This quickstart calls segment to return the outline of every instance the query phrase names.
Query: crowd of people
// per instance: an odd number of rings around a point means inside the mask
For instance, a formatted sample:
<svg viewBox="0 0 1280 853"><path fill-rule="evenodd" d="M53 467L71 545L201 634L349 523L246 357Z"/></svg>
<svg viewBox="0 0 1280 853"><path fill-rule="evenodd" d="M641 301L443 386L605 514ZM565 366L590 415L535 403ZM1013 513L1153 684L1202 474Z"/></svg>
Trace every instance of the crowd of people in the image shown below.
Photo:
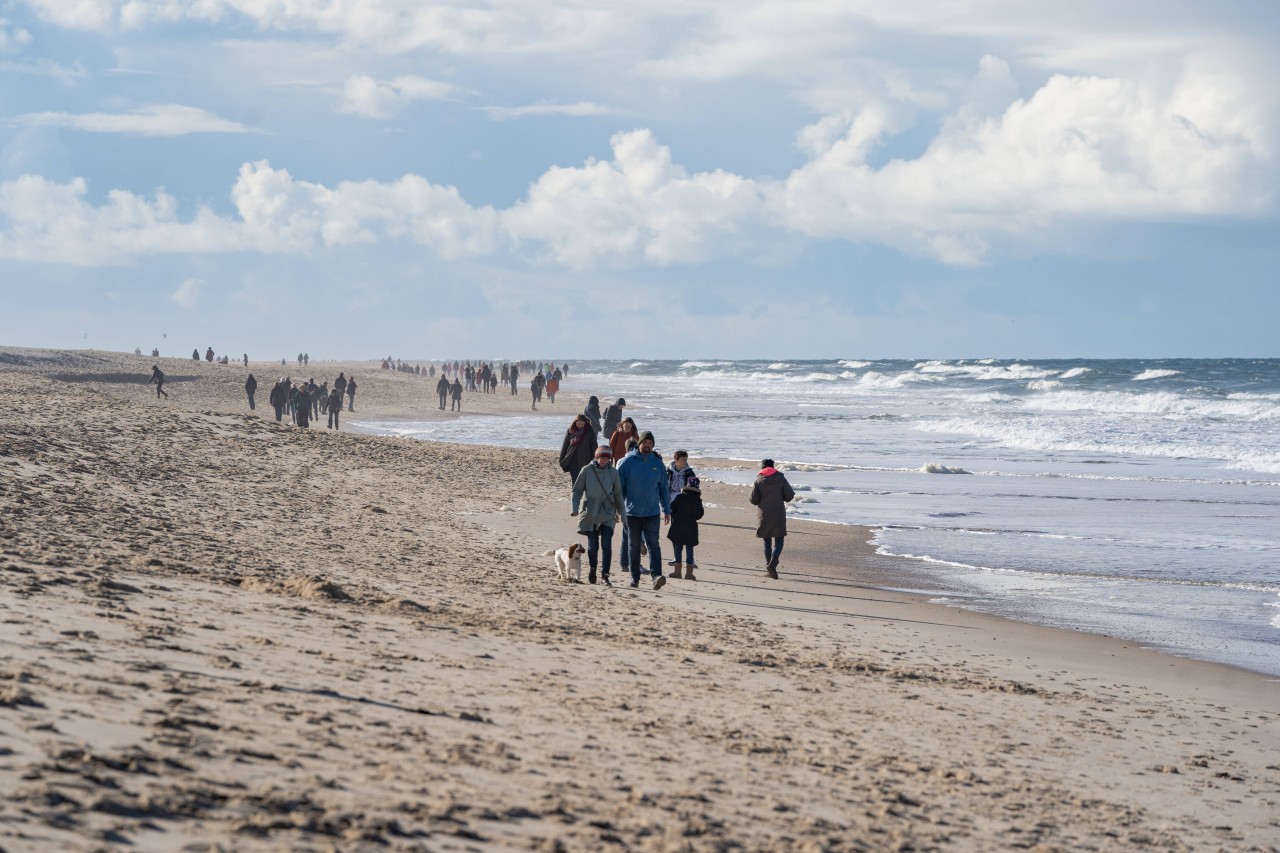
<svg viewBox="0 0 1280 853"><path fill-rule="evenodd" d="M699 478L690 466L688 451L676 450L669 465L664 463L651 430L639 431L633 418L624 415L626 400L620 397L601 414L598 397L592 395L582 413L576 416L563 437L559 465L571 479L571 516L578 518L578 533L587 537L588 583L611 585L612 544L615 528L621 527L619 567L630 576L630 588L639 588L642 571L642 556L647 552L652 589L659 590L666 584L659 534L663 523L675 554L667 564L672 579L697 581L694 551L699 542L699 521L704 515ZM757 537L763 540L766 574L775 580L786 534L786 504L795 498L794 490L772 459L763 459L749 499L757 508Z"/></svg>

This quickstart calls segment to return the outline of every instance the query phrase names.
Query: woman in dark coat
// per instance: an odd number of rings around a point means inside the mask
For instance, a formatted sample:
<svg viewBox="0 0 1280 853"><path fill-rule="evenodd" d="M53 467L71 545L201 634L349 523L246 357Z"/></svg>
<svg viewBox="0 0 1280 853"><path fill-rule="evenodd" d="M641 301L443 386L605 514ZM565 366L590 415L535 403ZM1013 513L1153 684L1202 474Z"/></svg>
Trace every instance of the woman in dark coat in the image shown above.
<svg viewBox="0 0 1280 853"><path fill-rule="evenodd" d="M758 508L757 537L762 538L766 561L766 572L770 578L777 578L777 567L786 534L786 519L785 504L794 498L794 491L782 473L775 469L773 459L764 459L761 464L762 468L754 482L749 501Z"/></svg>
<svg viewBox="0 0 1280 853"><path fill-rule="evenodd" d="M675 552L675 559L668 564L671 568L670 576L674 579L681 579L682 563L684 571L683 579L696 580L694 570L698 568L694 558L694 549L699 543L698 521L704 516L704 508L701 496L699 479L695 476L689 478L679 494L671 502L671 520L667 537L673 544Z"/></svg>
<svg viewBox="0 0 1280 853"><path fill-rule="evenodd" d="M587 418L594 431L599 435L602 431L601 416L601 412L598 397L592 394L589 399L583 413Z"/></svg>
<svg viewBox="0 0 1280 853"><path fill-rule="evenodd" d="M585 414L579 414L565 433L560 453L560 467L569 474L572 482L576 482L580 470L592 461L598 443L596 435Z"/></svg>

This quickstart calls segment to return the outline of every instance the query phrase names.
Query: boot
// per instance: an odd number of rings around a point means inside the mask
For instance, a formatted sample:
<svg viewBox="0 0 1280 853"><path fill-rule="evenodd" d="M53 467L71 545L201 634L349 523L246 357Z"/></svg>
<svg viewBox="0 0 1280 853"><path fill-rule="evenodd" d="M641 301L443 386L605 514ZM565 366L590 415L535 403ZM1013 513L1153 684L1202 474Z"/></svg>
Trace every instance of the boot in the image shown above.
<svg viewBox="0 0 1280 853"><path fill-rule="evenodd" d="M682 563L675 563L671 568L669 575L670 578L675 579L682 579Z"/></svg>
<svg viewBox="0 0 1280 853"><path fill-rule="evenodd" d="M694 581L698 580L695 577L693 569L697 567L691 563L686 569L684 575L684 580Z"/></svg>

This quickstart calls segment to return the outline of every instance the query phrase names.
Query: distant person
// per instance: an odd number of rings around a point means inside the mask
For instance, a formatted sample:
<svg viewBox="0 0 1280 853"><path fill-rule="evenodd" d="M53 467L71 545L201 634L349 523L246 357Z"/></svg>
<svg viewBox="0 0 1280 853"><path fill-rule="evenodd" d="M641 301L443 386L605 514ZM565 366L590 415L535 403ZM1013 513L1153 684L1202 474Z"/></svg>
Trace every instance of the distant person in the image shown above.
<svg viewBox="0 0 1280 853"><path fill-rule="evenodd" d="M518 394L518 383L519 371L516 365L512 364L510 369L509 376L511 391L511 395L514 396Z"/></svg>
<svg viewBox="0 0 1280 853"><path fill-rule="evenodd" d="M212 347L208 347L206 353L205 358L207 362L212 363L214 360L215 355Z"/></svg>
<svg viewBox="0 0 1280 853"><path fill-rule="evenodd" d="M555 400L555 396L559 389L560 383L558 370L553 373L551 377L546 380L545 389L550 403L554 404Z"/></svg>
<svg viewBox="0 0 1280 853"><path fill-rule="evenodd" d="M303 362L304 366L309 366L309 354L304 353L303 356Z"/></svg>
<svg viewBox="0 0 1280 853"><path fill-rule="evenodd" d="M696 476L689 476L683 480L682 490L671 502L671 522L667 537L672 542L676 557L669 565L672 569L670 576L674 579L682 579L682 561L684 572L683 579L695 581L694 571L697 567L694 557L694 548L699 544L698 521L704 516L704 508L700 491L700 482Z"/></svg>
<svg viewBox="0 0 1280 853"><path fill-rule="evenodd" d="M305 386L309 397L312 402L311 418L318 421L319 413L319 402L320 398L319 387L314 381L314 378L310 378Z"/></svg>
<svg viewBox="0 0 1280 853"><path fill-rule="evenodd" d="M532 400L531 409L536 410L537 404L541 399L545 381L541 373L537 373L531 381L530 386Z"/></svg>
<svg viewBox="0 0 1280 853"><path fill-rule="evenodd" d="M288 402L288 393L285 387L283 378L276 382L269 395L269 402L273 407L275 411L275 418L276 422L281 422L284 410Z"/></svg>
<svg viewBox="0 0 1280 853"><path fill-rule="evenodd" d="M597 396L590 396L583 413L587 418L598 436L603 434L603 430L601 420L601 412L599 404L599 400ZM616 456L613 458L620 458Z"/></svg>
<svg viewBox="0 0 1280 853"><path fill-rule="evenodd" d="M571 424L564 435L560 451L559 464L562 470L569 474L571 483L575 483L582 468L592 461L598 445L597 437L584 415L578 415Z"/></svg>
<svg viewBox="0 0 1280 853"><path fill-rule="evenodd" d="M455 373L455 379L450 387L450 391L452 403L451 408L452 411L460 411L463 391L463 386L460 378Z"/></svg>
<svg viewBox="0 0 1280 853"><path fill-rule="evenodd" d="M309 428L312 410L312 402L306 383L299 383L295 399L295 421L297 425L302 428Z"/></svg>
<svg viewBox="0 0 1280 853"><path fill-rule="evenodd" d="M196 349L193 349L192 359L197 362L199 362L200 358L199 352L197 347Z"/></svg>
<svg viewBox="0 0 1280 853"><path fill-rule="evenodd" d="M343 404L343 393L338 390L335 382L335 387L329 394L327 398L328 428L333 429L339 429L339 416L341 412Z"/></svg>
<svg viewBox="0 0 1280 853"><path fill-rule="evenodd" d="M247 353L243 354L243 363L246 368L248 367L249 360L248 359Z"/></svg>
<svg viewBox="0 0 1280 853"><path fill-rule="evenodd" d="M156 396L158 400L163 395L167 400L168 394L163 390L163 386L165 379L165 375L157 365L153 365L151 376L148 384L156 384Z"/></svg>
<svg viewBox="0 0 1280 853"><path fill-rule="evenodd" d="M446 376L442 373L436 386L436 390L439 398L439 410L445 410L448 408L448 400L450 392L450 384Z"/></svg>
<svg viewBox="0 0 1280 853"><path fill-rule="evenodd" d="M619 397L616 402L607 408L604 413L603 424L603 434L606 439L611 439L622 419L623 415L623 411L627 404L624 398Z"/></svg>
<svg viewBox="0 0 1280 853"><path fill-rule="evenodd" d="M574 482L571 498L571 515L579 518L578 531L587 537L588 543L587 553L589 565L588 582L596 584L598 563L601 570L600 578L606 586L612 586L609 578L612 558L612 541L615 524L625 521L625 502L618 473L612 466L612 454L606 446L596 447L592 462L582 468Z"/></svg>
<svg viewBox="0 0 1280 853"><path fill-rule="evenodd" d="M655 439L652 432L646 431L640 434L638 447L627 455L619 465L618 470L626 505L627 529L629 533L628 565L631 576L630 588L638 588L640 575L640 546L642 537L648 550L653 589L658 591L667 582L662 572L661 548L659 538L659 513L665 523L670 524L670 503L664 466L654 452Z"/></svg>
<svg viewBox="0 0 1280 853"><path fill-rule="evenodd" d="M357 384L355 378L353 377L348 380L346 387L346 393L348 400L348 411L354 412L354 401L357 389Z"/></svg>
<svg viewBox="0 0 1280 853"><path fill-rule="evenodd" d="M251 411L255 410L255 395L257 388L257 380L251 372L245 381L244 388L247 394L249 407Z"/></svg>
<svg viewBox="0 0 1280 853"><path fill-rule="evenodd" d="M135 355L141 356L142 352L140 348L141 347L135 347Z"/></svg>
<svg viewBox="0 0 1280 853"><path fill-rule="evenodd" d="M750 503L756 506L758 520L757 537L763 539L767 576L777 579L777 569L787 530L785 503L790 502L795 496L793 489L783 474L774 467L774 460L766 458L761 463L761 469L754 482L750 496Z"/></svg>
<svg viewBox="0 0 1280 853"><path fill-rule="evenodd" d="M152 357L159 357L160 353L158 348L153 348L152 353L151 352Z"/></svg>

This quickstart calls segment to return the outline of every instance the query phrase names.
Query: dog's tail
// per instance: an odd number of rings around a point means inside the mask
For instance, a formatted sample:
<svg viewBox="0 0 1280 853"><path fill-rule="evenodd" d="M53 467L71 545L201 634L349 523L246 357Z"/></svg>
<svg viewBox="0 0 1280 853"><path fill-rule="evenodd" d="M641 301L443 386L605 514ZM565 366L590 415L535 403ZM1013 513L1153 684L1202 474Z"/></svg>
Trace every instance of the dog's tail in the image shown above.
<svg viewBox="0 0 1280 853"><path fill-rule="evenodd" d="M541 556L554 556L557 550L553 549L542 553Z"/></svg>

